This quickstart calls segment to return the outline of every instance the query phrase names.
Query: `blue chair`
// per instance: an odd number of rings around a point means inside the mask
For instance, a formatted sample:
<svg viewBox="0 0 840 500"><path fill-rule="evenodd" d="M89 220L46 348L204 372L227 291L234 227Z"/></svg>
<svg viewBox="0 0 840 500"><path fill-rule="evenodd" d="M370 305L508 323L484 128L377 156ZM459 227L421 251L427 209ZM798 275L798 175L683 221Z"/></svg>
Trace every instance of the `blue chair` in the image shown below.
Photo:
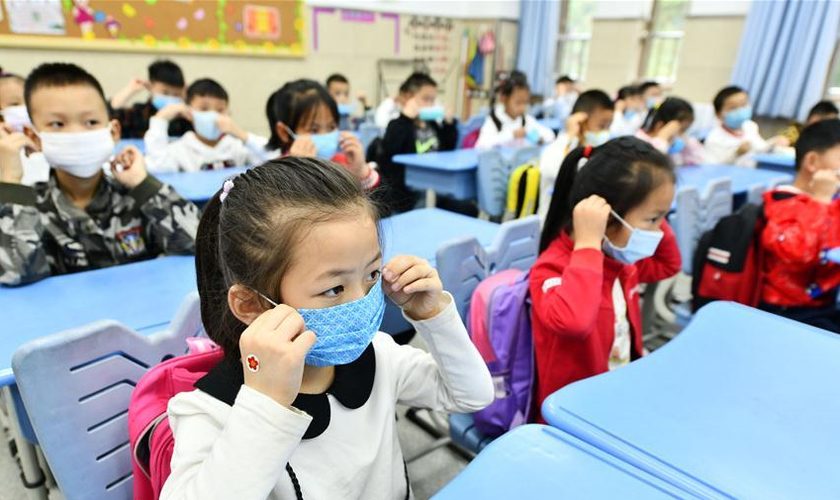
<svg viewBox="0 0 840 500"><path fill-rule="evenodd" d="M436 258L437 268L445 289L452 294L460 316L466 319L472 293L476 287L482 280L498 271L509 269L528 270L534 264L539 252L540 223L537 215L504 223L493 244L487 248L482 247L475 238L465 238L447 243L438 250ZM472 415L454 414L449 416L450 439L463 448L477 454L492 440L475 429Z"/></svg>
<svg viewBox="0 0 840 500"><path fill-rule="evenodd" d="M466 136L472 132L481 128L487 116L487 113L481 114L481 113L471 117L465 121L459 122L458 127L458 133L459 131L457 148L460 149L463 147L463 141Z"/></svg>
<svg viewBox="0 0 840 500"><path fill-rule="evenodd" d="M504 157L499 150L493 149L479 152L476 178L479 209L491 217L501 217L504 213L507 200L508 184L511 173L515 168L539 157L540 151L539 147L518 148L510 158Z"/></svg>
<svg viewBox="0 0 840 500"><path fill-rule="evenodd" d="M167 330L146 337L114 321L101 321L24 344L16 351L12 363L16 381L36 435L59 487L66 499L131 500L133 491L132 465L127 422L128 404L135 384L150 368L166 358L185 353L185 339L203 334L197 292L187 297Z"/></svg>
<svg viewBox="0 0 840 500"><path fill-rule="evenodd" d="M360 126L357 133L363 152L367 152L369 146L373 140L383 135L384 131L373 123L364 122Z"/></svg>

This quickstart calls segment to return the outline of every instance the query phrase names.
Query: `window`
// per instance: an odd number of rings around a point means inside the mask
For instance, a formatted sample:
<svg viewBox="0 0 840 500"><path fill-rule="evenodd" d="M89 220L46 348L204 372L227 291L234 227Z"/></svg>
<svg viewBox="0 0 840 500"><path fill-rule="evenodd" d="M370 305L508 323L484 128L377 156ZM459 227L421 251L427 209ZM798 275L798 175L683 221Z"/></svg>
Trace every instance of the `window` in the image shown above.
<svg viewBox="0 0 840 500"><path fill-rule="evenodd" d="M590 41L592 34L592 20L596 5L596 0L569 0L561 3L560 31L557 42L557 57L555 65L555 77L567 75L576 80L585 79L588 61Z"/></svg>
<svg viewBox="0 0 840 500"><path fill-rule="evenodd" d="M825 93L828 98L835 101L840 100L840 37L838 37L838 41L836 43L833 57L826 83L826 89Z"/></svg>
<svg viewBox="0 0 840 500"><path fill-rule="evenodd" d="M650 79L666 83L675 82L679 59L679 53L683 36L686 17L689 5L689 0L654 0L652 9L652 13L647 35L645 40L640 73L642 79Z"/></svg>

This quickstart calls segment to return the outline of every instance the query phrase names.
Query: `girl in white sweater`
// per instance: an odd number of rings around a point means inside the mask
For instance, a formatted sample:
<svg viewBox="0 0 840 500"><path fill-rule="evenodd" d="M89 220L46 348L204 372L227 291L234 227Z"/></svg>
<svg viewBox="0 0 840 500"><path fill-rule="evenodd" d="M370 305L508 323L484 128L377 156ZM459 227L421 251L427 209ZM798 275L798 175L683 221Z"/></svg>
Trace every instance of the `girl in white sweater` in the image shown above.
<svg viewBox="0 0 840 500"><path fill-rule="evenodd" d="M491 105L491 111L480 130L476 148L490 148L502 145L515 145L546 144L556 139L553 131L537 122L535 118L527 114L530 98L530 89L527 81L522 74L513 74L500 84L497 92L500 103L496 105Z"/></svg>
<svg viewBox="0 0 840 500"><path fill-rule="evenodd" d="M240 174L208 203L197 236L197 273L203 323L210 337L222 346L226 359L195 384L197 390L179 394L170 401L168 414L175 441L171 472L160 497L165 500L364 499L407 499L411 493L396 428L396 403L455 412L475 412L493 401L493 385L485 364L471 342L449 294L443 291L437 272L424 260L410 256L396 256L383 266L376 209L353 176L338 165L318 158L284 157ZM424 338L431 353L396 344L389 335L378 331L384 309L385 295L402 308L404 316Z"/></svg>

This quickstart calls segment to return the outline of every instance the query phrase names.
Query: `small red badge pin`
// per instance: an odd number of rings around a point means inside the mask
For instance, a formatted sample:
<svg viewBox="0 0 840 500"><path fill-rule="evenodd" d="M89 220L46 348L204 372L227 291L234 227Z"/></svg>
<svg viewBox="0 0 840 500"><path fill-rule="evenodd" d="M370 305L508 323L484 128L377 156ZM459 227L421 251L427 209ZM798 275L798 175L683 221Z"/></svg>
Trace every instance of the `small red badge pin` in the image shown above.
<svg viewBox="0 0 840 500"><path fill-rule="evenodd" d="M259 359L254 355L252 354L247 356L246 360L249 371L255 373L259 371Z"/></svg>

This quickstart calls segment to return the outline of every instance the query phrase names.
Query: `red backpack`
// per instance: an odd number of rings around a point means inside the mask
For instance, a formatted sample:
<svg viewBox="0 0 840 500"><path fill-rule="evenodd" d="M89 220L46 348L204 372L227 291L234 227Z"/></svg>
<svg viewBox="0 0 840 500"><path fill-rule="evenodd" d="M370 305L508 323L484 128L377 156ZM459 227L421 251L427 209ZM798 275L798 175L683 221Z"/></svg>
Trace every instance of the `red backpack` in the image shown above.
<svg viewBox="0 0 840 500"><path fill-rule="evenodd" d="M132 454L134 500L157 500L163 486L171 471L170 464L174 448L174 438L168 423L167 406L170 399L180 392L192 391L196 382L223 359L223 351L207 339L188 339L190 354L173 358L163 362L149 370L139 381L133 391L128 411L128 420L130 443Z"/></svg>
<svg viewBox="0 0 840 500"><path fill-rule="evenodd" d="M699 241L694 255L692 291L693 299L691 308L695 311L710 302L718 300L732 301L754 307L759 303L763 281L764 251L760 241L760 236L766 224L762 206L747 203L736 212L719 220L713 229L703 234Z"/></svg>

